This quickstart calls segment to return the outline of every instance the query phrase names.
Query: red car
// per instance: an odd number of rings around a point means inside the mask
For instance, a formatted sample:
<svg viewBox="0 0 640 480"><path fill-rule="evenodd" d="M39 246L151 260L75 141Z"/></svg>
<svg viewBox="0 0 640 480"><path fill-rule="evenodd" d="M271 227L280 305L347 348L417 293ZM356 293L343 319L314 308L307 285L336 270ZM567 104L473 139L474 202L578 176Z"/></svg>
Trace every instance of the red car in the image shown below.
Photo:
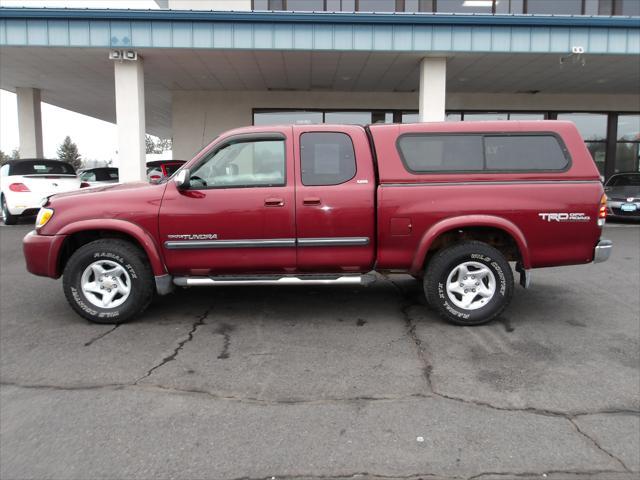
<svg viewBox="0 0 640 480"><path fill-rule="evenodd" d="M172 175L186 162L182 160L159 160L155 161L150 161L146 163L147 169L147 180L151 183L158 183Z"/></svg>
<svg viewBox="0 0 640 480"><path fill-rule="evenodd" d="M34 230L23 239L28 271L38 275L63 278L64 293L74 310L92 322L121 323L142 312L157 294L168 294L174 286L282 284L361 284L367 271L404 272L422 279L427 301L447 319L461 325L476 325L493 319L507 307L514 289L512 262L523 286L529 286L531 268L600 262L608 258L613 244L600 238L606 215L606 200L596 167L575 126L570 122L538 121L534 122L474 122L357 126L336 125L272 126L243 128L223 134L179 170L171 181L155 185L139 183L105 187L50 197L41 209Z"/></svg>

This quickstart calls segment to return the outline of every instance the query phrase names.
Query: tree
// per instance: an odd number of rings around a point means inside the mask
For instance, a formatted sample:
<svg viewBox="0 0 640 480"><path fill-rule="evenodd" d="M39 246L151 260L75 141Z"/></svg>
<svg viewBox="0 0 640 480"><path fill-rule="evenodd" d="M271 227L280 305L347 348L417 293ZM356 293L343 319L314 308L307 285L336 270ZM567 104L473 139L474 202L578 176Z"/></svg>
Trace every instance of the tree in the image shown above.
<svg viewBox="0 0 640 480"><path fill-rule="evenodd" d="M15 160L20 158L19 153L17 149L14 149L10 155L7 154L0 150L0 165L4 165L6 163L10 160Z"/></svg>
<svg viewBox="0 0 640 480"><path fill-rule="evenodd" d="M145 142L146 154L150 154L159 153L157 150L156 144L155 142L151 136L147 134L146 136L145 134Z"/></svg>
<svg viewBox="0 0 640 480"><path fill-rule="evenodd" d="M172 139L164 139L152 136L147 134L145 137L145 148L147 154L156 154L165 152L172 149Z"/></svg>
<svg viewBox="0 0 640 480"><path fill-rule="evenodd" d="M77 170L82 167L82 162L81 157L78 151L76 144L72 142L69 136L66 136L63 142L57 150L57 155L60 160L65 161L69 163Z"/></svg>
<svg viewBox="0 0 640 480"><path fill-rule="evenodd" d="M165 151L169 151L172 150L172 140L170 139L166 139L160 138L157 143L157 147L159 148L160 152L161 153Z"/></svg>

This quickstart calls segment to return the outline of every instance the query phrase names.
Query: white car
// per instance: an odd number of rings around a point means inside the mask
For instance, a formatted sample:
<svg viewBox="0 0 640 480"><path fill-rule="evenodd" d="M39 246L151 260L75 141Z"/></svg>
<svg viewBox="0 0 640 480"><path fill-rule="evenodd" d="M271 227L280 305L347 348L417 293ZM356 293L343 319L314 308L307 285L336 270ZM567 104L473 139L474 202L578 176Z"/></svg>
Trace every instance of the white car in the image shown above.
<svg viewBox="0 0 640 480"><path fill-rule="evenodd" d="M81 182L72 166L68 163L56 160L34 159L9 161L0 168L0 203L3 222L7 225L14 225L20 216L36 215L43 199L50 195L80 189Z"/></svg>

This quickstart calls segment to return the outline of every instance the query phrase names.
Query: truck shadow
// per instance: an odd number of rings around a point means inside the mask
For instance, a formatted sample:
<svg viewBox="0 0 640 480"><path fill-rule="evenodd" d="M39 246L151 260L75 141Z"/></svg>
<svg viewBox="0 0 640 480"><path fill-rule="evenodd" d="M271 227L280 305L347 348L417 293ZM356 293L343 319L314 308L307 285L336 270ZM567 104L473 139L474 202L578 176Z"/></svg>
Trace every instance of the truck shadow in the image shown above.
<svg viewBox="0 0 640 480"><path fill-rule="evenodd" d="M357 287L333 286L245 286L177 289L173 294L156 298L145 314L135 322L174 323L184 323L208 310L212 320L224 318L227 323L250 321L258 318L263 322L352 322L363 327L374 316L379 319L403 318L403 309L409 307L418 314L416 321L432 324L450 325L428 306L424 297L421 283L410 277L399 276L392 281L381 278L371 285ZM565 309L576 308L576 325L581 325L580 312L583 304L557 285L539 283L527 291L516 285L512 302L501 316L487 325L502 323L507 332L513 331L517 326L533 322L539 324L555 321L559 301Z"/></svg>

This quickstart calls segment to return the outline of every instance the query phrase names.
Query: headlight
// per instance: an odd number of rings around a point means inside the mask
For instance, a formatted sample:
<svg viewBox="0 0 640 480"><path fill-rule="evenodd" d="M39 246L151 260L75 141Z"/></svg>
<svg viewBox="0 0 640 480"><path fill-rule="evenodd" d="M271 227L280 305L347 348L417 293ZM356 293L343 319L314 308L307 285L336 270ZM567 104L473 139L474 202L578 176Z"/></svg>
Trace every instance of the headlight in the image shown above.
<svg viewBox="0 0 640 480"><path fill-rule="evenodd" d="M52 217L54 213L53 209L42 207L39 211L36 220L35 225L36 229L40 228L47 224Z"/></svg>

